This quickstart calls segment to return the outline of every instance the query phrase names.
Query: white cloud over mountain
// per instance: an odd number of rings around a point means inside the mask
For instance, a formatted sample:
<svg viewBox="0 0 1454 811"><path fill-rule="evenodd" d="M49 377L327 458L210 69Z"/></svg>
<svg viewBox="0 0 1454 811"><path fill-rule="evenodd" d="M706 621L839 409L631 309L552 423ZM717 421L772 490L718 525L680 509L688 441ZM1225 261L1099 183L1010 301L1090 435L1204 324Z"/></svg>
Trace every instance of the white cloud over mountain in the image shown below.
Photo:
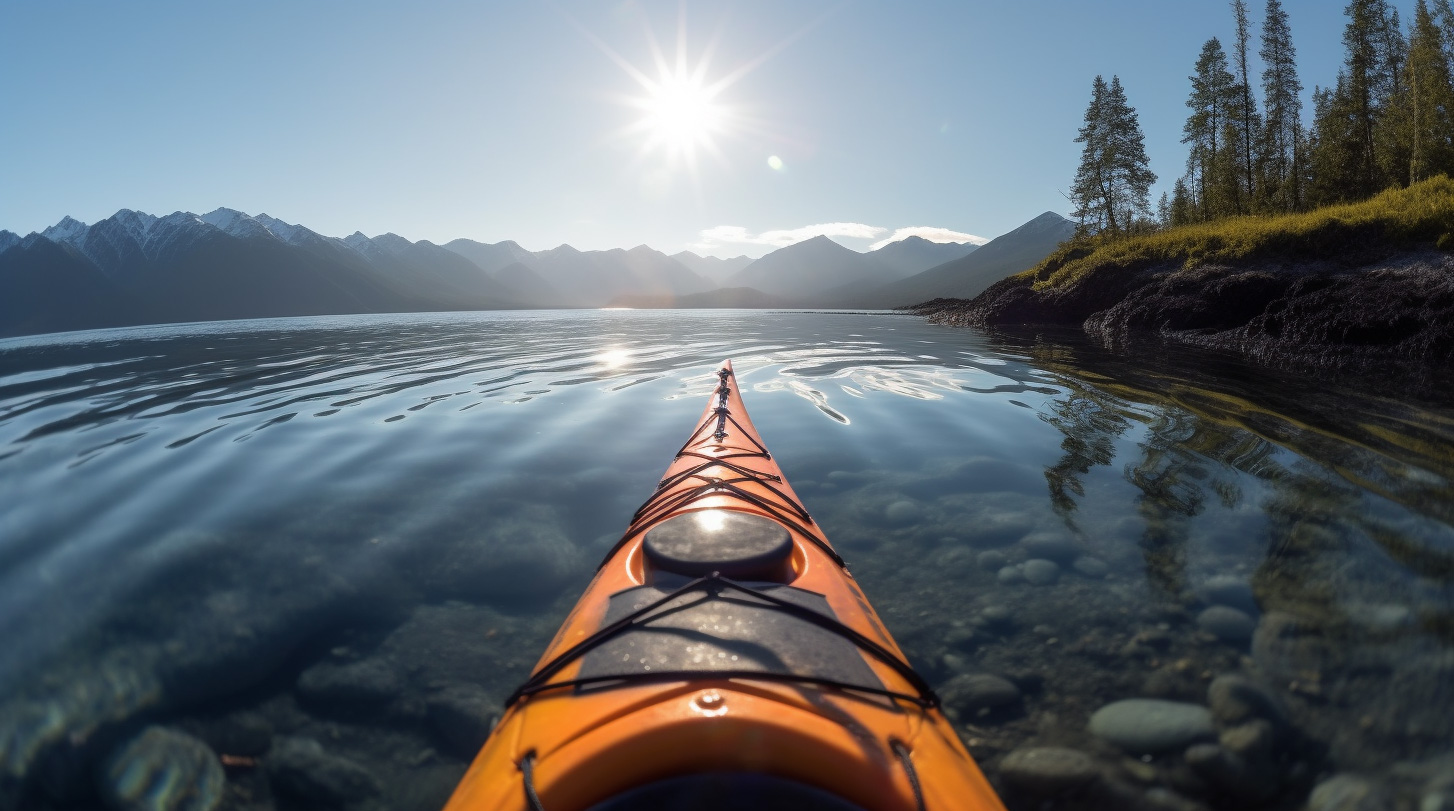
<svg viewBox="0 0 1454 811"><path fill-rule="evenodd" d="M733 246L753 245L780 248L819 236L867 240L878 238L889 232L888 228L858 223L835 222L810 225L789 229L772 230L755 233L741 226L721 225L700 232L700 241L687 246L691 251L708 252ZM969 242L980 246L989 240L974 235L932 226L916 226L896 229L892 234L871 245L869 250L876 250L888 244L912 236L917 236L933 242Z"/></svg>

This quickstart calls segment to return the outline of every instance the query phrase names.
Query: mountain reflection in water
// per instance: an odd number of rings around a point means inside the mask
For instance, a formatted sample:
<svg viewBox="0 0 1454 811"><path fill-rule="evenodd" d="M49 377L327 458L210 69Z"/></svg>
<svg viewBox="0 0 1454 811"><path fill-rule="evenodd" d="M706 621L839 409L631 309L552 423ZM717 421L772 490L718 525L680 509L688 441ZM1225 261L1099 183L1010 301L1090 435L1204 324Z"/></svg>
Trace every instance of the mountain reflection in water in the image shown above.
<svg viewBox="0 0 1454 811"><path fill-rule="evenodd" d="M138 763L162 785L208 785L197 750L256 760L215 788L224 807L432 808L442 804L509 690L523 678L636 505L645 498L698 413L720 359L733 357L755 424L918 668L936 684L971 750L1016 809L1040 803L1002 780L1002 756L1023 745L1069 746L1097 757L1102 778L1062 807L1102 807L1172 789L1204 807L1286 807L1330 774L1362 773L1369 789L1418 802L1454 751L1454 411L1341 390L1204 354L1117 357L1072 337L992 338L891 315L629 311L333 317L118 330L0 341L0 639L0 809L123 805L107 765ZM1275 737L1234 782L1178 750L1133 763L1086 724L1109 702L1150 697L1207 705L1209 682L1230 673L1248 678L1281 708ZM341 795L299 776L320 768L356 778ZM1013 687L987 702L978 674L1001 676Z"/></svg>

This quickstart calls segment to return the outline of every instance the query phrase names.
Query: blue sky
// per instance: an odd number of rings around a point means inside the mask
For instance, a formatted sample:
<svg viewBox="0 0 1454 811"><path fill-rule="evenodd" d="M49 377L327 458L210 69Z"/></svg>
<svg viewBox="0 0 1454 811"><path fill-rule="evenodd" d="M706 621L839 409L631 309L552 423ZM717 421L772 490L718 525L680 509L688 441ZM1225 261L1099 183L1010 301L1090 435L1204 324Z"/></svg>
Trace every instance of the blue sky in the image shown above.
<svg viewBox="0 0 1454 811"><path fill-rule="evenodd" d="M1140 117L1160 194L1182 172L1186 151L1180 142L1188 80L1202 42L1217 35L1230 50L1234 24L1228 2L1173 0L1051 0L919 2L756 0L728 3L622 1L324 2L255 0L247 3L6 0L1 4L0 227L25 234L70 215L90 223L128 207L158 214L229 207L297 222L327 235L398 233L411 239L515 240L533 251L568 243L585 250L648 244L665 251L760 255L789 240L824 230L859 251L906 228L934 228L989 238L1048 210L1068 212L1064 196L1080 153L1074 139L1096 74L1119 74ZM655 77L652 42L674 67L679 41L689 69L703 64L708 85L735 75L712 99L711 149L698 145L690 158L640 125L647 92L627 68ZM1286 0L1306 92L1334 81L1341 58L1342 2ZM1255 34L1264 0L1250 0ZM1407 21L1414 0L1396 2Z"/></svg>

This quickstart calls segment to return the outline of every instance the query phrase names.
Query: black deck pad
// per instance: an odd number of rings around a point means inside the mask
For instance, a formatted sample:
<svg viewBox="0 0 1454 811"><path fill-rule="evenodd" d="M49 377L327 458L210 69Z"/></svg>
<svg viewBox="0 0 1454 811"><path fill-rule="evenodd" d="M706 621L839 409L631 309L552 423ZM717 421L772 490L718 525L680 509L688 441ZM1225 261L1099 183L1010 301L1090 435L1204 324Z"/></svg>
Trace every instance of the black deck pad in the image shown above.
<svg viewBox="0 0 1454 811"><path fill-rule="evenodd" d="M884 688L852 641L769 603L734 589L712 594L701 590L683 594L583 656L580 678L647 675L656 672L748 670L827 679L875 690ZM604 627L666 596L672 590L643 585L611 596ZM836 619L825 598L820 594L779 584L751 584L779 599Z"/></svg>

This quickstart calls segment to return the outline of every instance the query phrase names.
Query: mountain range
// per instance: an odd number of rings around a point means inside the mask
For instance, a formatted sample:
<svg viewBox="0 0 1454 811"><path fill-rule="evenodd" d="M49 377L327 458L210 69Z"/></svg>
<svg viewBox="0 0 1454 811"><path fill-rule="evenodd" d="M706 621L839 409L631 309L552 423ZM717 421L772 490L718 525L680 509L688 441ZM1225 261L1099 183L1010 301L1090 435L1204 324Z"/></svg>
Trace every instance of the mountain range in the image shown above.
<svg viewBox="0 0 1454 811"><path fill-rule="evenodd" d="M68 216L41 232L23 236L0 230L0 336L150 323L346 313L615 306L736 307L813 306L893 307L983 286L1037 263L1074 229L1064 218L1048 213L981 247L911 237L862 254L821 236L779 249L758 259L702 257L686 251L669 256L644 245L627 250L581 251L567 245L532 253L511 240L490 244L460 238L441 245L394 235L330 237L272 217L222 208L201 216L182 211L161 217L124 209L89 226Z"/></svg>

